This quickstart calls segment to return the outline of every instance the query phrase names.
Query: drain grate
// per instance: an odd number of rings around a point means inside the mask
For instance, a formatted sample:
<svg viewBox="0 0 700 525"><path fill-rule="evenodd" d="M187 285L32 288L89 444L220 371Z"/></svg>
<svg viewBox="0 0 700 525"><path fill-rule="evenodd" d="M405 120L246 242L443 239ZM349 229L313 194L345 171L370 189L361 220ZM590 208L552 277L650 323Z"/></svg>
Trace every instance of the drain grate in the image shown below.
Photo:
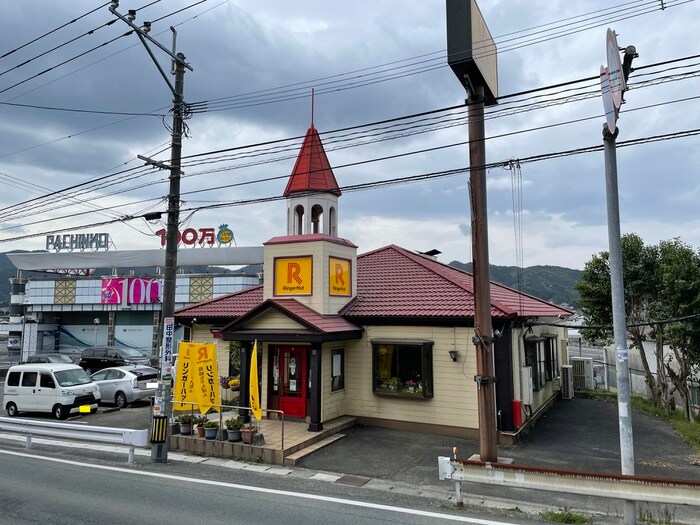
<svg viewBox="0 0 700 525"><path fill-rule="evenodd" d="M344 475L335 481L335 483L356 487L360 487L367 483L371 478L360 476L348 475Z"/></svg>

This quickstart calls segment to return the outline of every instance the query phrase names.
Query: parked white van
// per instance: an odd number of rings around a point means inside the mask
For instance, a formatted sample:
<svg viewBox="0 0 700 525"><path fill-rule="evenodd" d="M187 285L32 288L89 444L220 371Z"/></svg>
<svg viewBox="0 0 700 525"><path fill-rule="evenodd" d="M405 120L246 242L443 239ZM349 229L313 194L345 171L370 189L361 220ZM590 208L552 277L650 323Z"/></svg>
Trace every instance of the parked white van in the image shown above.
<svg viewBox="0 0 700 525"><path fill-rule="evenodd" d="M71 414L80 412L82 407L88 407L91 413L95 412L101 399L99 388L81 367L73 364L45 363L14 365L8 370L4 387L4 399L5 409L10 417L16 416L21 412L44 412L51 413L58 419L64 419Z"/></svg>

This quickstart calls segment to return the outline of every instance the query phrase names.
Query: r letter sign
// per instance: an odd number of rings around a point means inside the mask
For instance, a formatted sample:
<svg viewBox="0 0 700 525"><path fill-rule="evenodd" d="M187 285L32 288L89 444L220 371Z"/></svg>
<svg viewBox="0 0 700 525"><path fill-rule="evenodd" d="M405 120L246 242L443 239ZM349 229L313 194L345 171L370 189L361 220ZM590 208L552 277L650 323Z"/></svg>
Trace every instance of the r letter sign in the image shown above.
<svg viewBox="0 0 700 525"><path fill-rule="evenodd" d="M276 296L289 295L312 295L312 277L313 259L310 257L288 258L280 258L275 260L274 287L274 293Z"/></svg>
<svg viewBox="0 0 700 525"><path fill-rule="evenodd" d="M346 259L342 259L333 257L329 257L329 294L332 296L350 296L352 292L351 285L350 261Z"/></svg>

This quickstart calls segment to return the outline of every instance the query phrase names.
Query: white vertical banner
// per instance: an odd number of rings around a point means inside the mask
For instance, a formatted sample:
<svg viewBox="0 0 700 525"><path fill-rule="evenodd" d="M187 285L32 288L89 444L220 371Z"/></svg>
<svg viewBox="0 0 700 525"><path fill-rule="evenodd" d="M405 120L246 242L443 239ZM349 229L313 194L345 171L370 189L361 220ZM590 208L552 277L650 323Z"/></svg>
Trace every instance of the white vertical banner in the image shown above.
<svg viewBox="0 0 700 525"><path fill-rule="evenodd" d="M166 317L163 321L163 337L161 361L161 380L170 380L172 376L172 360L174 340L174 317Z"/></svg>

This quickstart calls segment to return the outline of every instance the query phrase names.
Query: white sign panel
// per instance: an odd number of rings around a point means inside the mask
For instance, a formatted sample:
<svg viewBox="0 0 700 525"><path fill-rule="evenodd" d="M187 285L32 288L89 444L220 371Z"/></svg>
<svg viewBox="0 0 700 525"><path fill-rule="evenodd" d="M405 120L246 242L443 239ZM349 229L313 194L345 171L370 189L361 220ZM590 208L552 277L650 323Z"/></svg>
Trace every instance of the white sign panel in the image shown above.
<svg viewBox="0 0 700 525"><path fill-rule="evenodd" d="M612 29L608 28L607 32L606 41L607 68L614 107L619 110L622 100L622 95L626 88L620 57L620 52L615 33Z"/></svg>
<svg viewBox="0 0 700 525"><path fill-rule="evenodd" d="M618 113L617 109L615 108L613 98L608 71L604 66L601 66L600 73L601 91L607 126L610 133L614 134L616 130L616 124Z"/></svg>
<svg viewBox="0 0 700 525"><path fill-rule="evenodd" d="M162 363L161 377L163 380L167 380L171 379L172 373L172 360L174 340L174 317L166 317L163 321L163 340Z"/></svg>

